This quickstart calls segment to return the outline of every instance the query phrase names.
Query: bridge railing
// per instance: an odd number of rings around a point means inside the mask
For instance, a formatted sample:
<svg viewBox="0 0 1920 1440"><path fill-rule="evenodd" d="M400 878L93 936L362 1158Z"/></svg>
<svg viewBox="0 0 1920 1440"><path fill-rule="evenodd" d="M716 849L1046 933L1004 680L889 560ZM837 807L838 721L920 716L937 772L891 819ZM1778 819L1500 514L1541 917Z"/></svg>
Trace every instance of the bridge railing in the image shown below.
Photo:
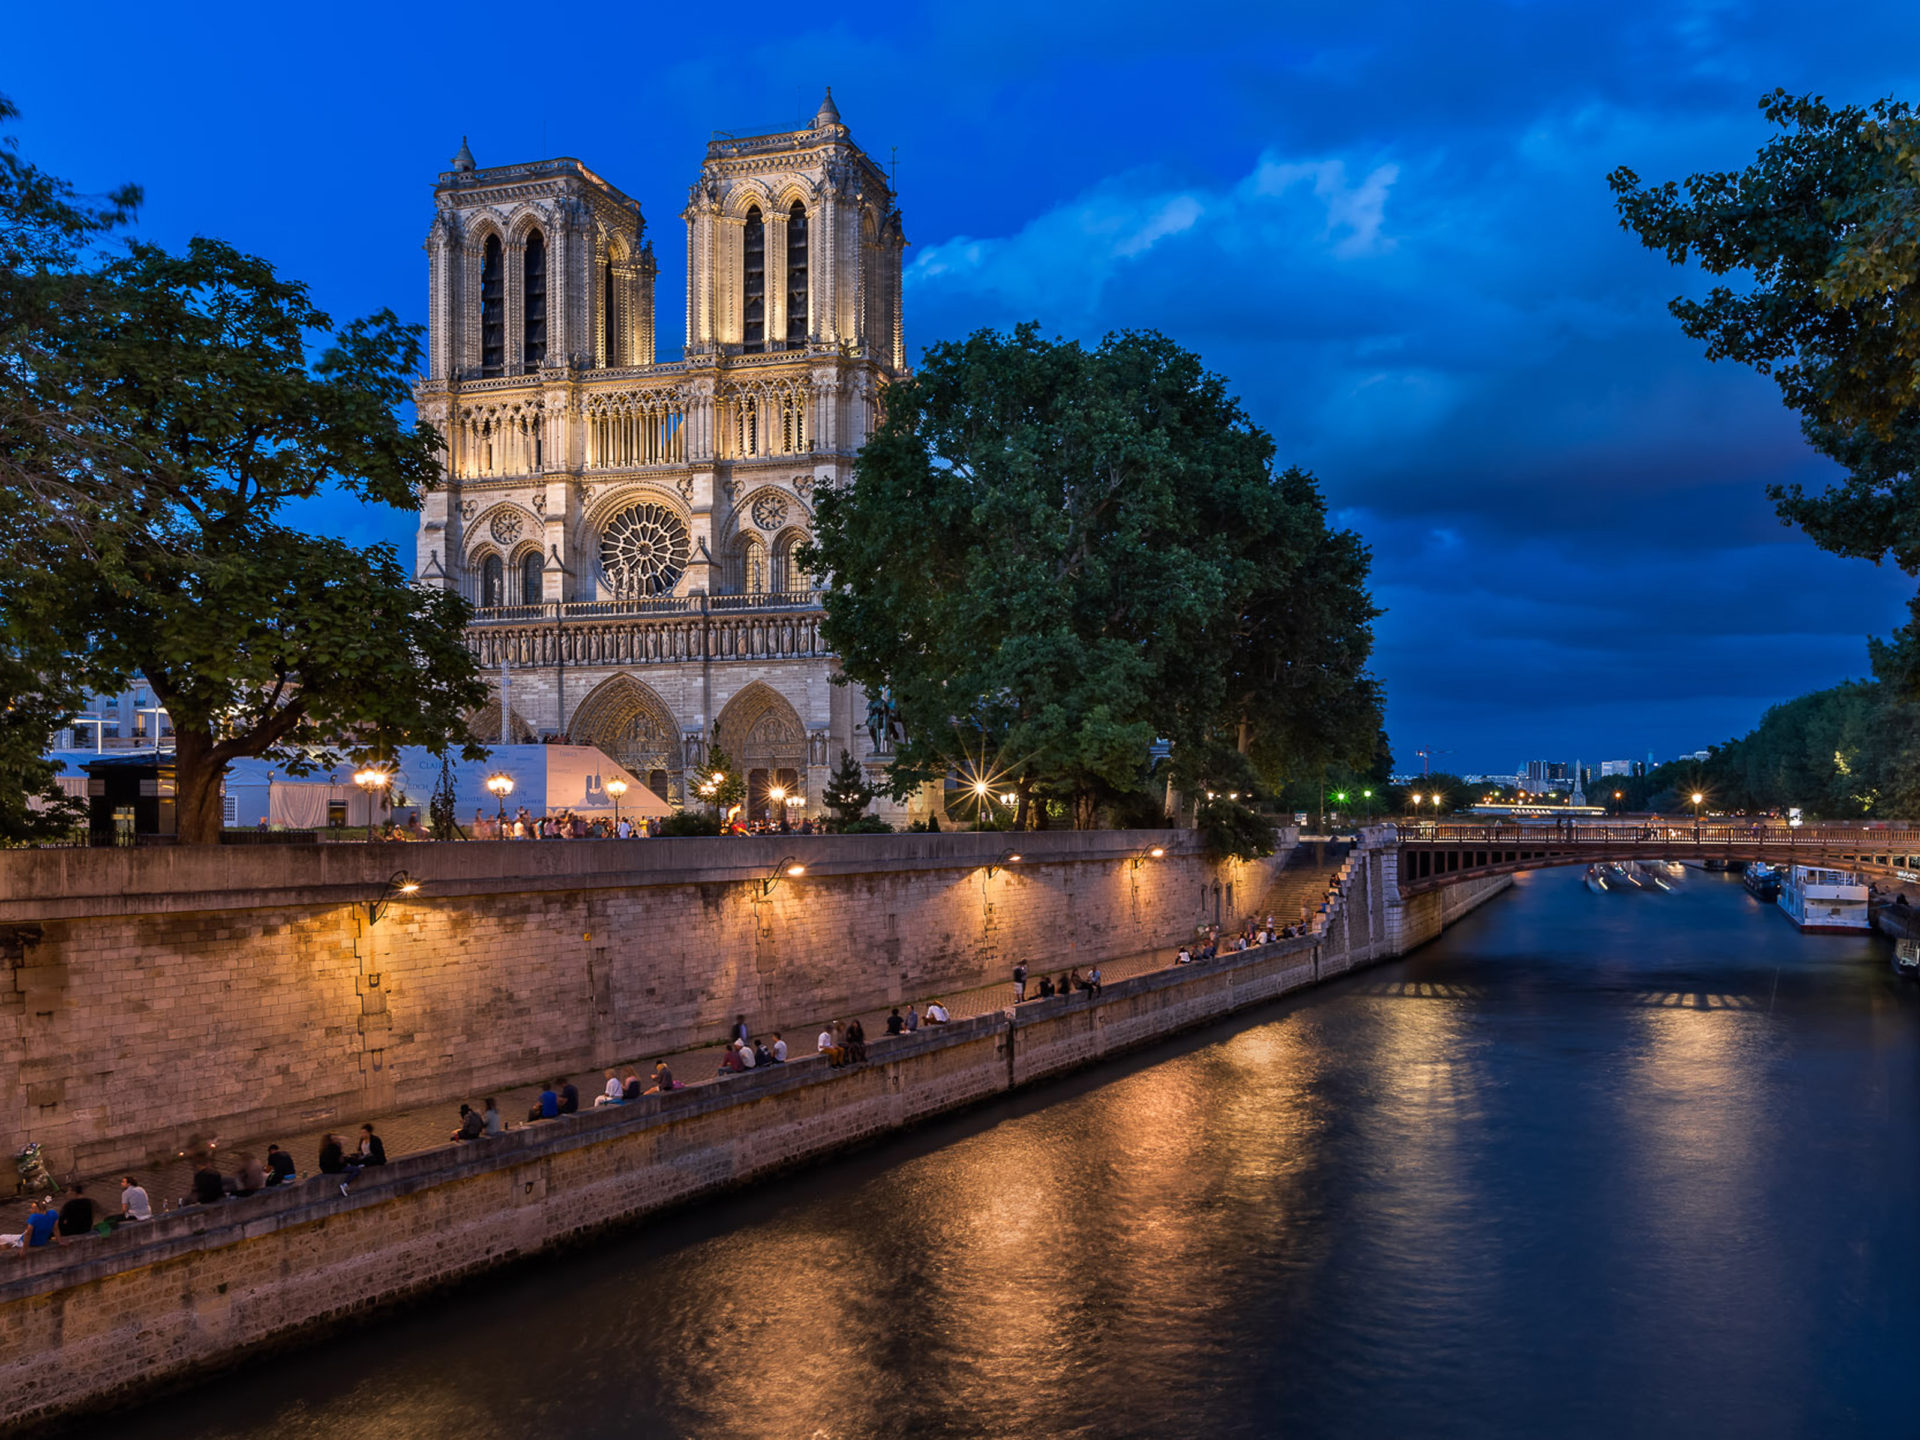
<svg viewBox="0 0 1920 1440"><path fill-rule="evenodd" d="M1761 848L1799 850L1823 854L1843 851L1889 857L1906 856L1920 863L1920 830L1816 825L1793 826L1781 823L1714 820L1661 819L1605 822L1524 823L1493 821L1467 822L1415 822L1397 827L1400 843L1519 844L1602 849L1690 846L1705 849Z"/></svg>

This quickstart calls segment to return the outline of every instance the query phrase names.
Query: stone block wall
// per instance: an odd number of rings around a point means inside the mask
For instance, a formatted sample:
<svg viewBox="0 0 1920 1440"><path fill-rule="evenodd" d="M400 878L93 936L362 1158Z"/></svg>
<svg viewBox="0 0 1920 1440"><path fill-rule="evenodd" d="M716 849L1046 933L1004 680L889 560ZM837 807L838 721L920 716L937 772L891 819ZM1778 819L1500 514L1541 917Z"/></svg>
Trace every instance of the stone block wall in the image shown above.
<svg viewBox="0 0 1920 1440"><path fill-rule="evenodd" d="M106 1238L0 1261L0 1436L236 1360L265 1345L296 1342L322 1326L432 1289L587 1233L728 1188L1034 1081L1084 1066L1399 951L1389 939L1465 913L1511 881L1503 877L1418 898L1403 914L1393 887L1350 886L1347 919L1324 934L1114 982L1098 999L1053 999L871 1044L872 1064L833 1072L817 1058L521 1130L484 1145L452 1146L400 1158L383 1173L364 1175L349 1199L321 1180L243 1201L171 1214Z"/></svg>
<svg viewBox="0 0 1920 1440"><path fill-rule="evenodd" d="M56 1167L109 1168L175 1150L194 1134L258 1135L471 1095L556 1072L577 1073L717 1039L739 1012L757 1029L788 1028L1003 979L1016 960L1084 965L1190 936L1213 885L1257 898L1274 862L1212 864L1185 834L1059 831L1017 837L1023 860L999 865L1012 837L990 834L741 839L17 852L0 856L0 1149L41 1141ZM423 885L370 924L368 905L403 868ZM806 876L765 884L790 857L807 864ZM1132 863L1151 844L1167 846L1163 859Z"/></svg>

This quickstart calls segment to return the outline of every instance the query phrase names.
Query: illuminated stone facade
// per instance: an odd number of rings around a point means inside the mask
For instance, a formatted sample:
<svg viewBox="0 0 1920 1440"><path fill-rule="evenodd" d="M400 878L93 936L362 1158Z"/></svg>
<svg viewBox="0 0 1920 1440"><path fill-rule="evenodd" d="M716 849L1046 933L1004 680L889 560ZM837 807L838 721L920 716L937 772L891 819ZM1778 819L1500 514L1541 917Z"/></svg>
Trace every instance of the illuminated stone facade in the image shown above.
<svg viewBox="0 0 1920 1440"><path fill-rule="evenodd" d="M820 641L818 596L793 555L808 535L817 491L843 481L874 424L880 390L903 370L901 221L886 174L854 144L829 95L807 128L769 135L715 136L682 214L688 237L685 356L662 364L654 356L654 261L640 204L574 159L478 169L465 145L438 182L429 236L430 372L415 390L421 416L447 436L447 484L425 501L418 538L417 574L424 583L461 590L477 608L468 639L491 676L496 698L476 721L483 739L559 736L600 747L675 801L716 737L750 777L750 811L764 815L774 784L817 801L840 749L875 763L864 695L830 683L836 662Z"/></svg>

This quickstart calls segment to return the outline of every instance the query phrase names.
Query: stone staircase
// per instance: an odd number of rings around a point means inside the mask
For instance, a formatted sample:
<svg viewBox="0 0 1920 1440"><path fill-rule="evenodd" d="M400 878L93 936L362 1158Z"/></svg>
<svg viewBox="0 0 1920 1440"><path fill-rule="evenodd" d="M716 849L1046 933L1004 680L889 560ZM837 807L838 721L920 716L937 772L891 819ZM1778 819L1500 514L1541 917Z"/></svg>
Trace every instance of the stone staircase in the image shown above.
<svg viewBox="0 0 1920 1440"><path fill-rule="evenodd" d="M1301 841L1288 856L1285 864L1276 875L1255 913L1260 922L1270 913L1281 927L1313 919L1318 913L1331 877L1342 870L1357 847L1351 840L1306 840Z"/></svg>

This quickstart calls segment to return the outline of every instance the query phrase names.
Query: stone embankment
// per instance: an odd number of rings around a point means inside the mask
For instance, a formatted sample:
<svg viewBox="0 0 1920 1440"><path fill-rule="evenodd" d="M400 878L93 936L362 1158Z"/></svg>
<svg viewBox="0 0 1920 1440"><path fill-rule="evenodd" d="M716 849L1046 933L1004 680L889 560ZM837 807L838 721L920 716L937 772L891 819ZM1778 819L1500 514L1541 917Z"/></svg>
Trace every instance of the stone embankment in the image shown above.
<svg viewBox="0 0 1920 1440"><path fill-rule="evenodd" d="M0 1431L18 1430L224 1364L261 1347L305 1339L328 1325L583 1236L696 1199L1137 1047L1408 949L1510 882L1500 876L1399 902L1390 848L1365 845L1344 858L1345 899L1314 918L1314 935L1115 982L1097 996L1037 1001L908 1036L876 1038L867 1063L834 1071L812 1056L782 1067L518 1130L494 1141L424 1151L362 1176L346 1198L327 1181L168 1216L68 1247L0 1257Z"/></svg>

